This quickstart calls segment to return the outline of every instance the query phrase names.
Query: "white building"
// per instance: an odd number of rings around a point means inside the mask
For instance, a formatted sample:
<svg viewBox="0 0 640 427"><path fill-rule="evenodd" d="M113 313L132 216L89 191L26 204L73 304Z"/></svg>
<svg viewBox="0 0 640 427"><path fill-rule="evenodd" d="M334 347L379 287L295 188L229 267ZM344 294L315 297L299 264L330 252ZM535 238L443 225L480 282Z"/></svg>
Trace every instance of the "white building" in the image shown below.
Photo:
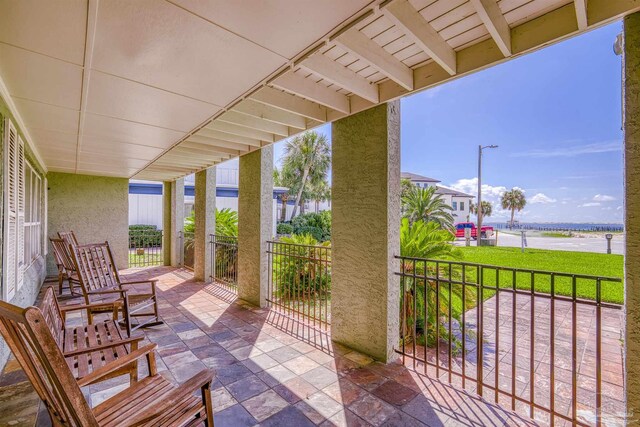
<svg viewBox="0 0 640 427"><path fill-rule="evenodd" d="M129 184L129 225L154 225L159 229L163 228L162 183L149 181L131 180ZM227 208L238 211L238 169L216 168L216 209L222 209ZM184 189L185 217L193 211L195 194L194 175L185 177ZM275 225L279 217L278 202L278 195L286 191L282 187L274 187L273 205L274 225L273 232L275 236Z"/></svg>
<svg viewBox="0 0 640 427"><path fill-rule="evenodd" d="M402 172L401 177L403 179L407 179L417 186L423 188L436 187L436 194L440 195L440 196L446 204L452 207L452 214L454 218L454 222L462 222L467 221L470 215L470 205L474 197L475 196L465 193L440 185L440 181L436 179L408 172Z"/></svg>

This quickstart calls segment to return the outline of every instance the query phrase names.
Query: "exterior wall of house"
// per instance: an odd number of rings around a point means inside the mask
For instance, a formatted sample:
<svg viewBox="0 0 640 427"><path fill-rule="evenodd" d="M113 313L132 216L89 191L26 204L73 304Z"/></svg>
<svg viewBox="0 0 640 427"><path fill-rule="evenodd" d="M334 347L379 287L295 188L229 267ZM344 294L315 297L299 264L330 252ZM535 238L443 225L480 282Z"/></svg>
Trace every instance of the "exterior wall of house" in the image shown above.
<svg viewBox="0 0 640 427"><path fill-rule="evenodd" d="M45 260L44 256L38 256L25 268L22 286L17 289L15 295L8 302L22 307L26 307L33 304L39 292L45 278ZM0 151L4 151L4 143L3 139L4 131L4 119L7 117L13 121L19 133L23 133L15 121L11 112L1 97L0 99ZM4 341L0 336L0 371L4 366L10 354L10 350ZM42 166L35 159L31 151L29 146L25 143L26 157L39 173L43 173ZM4 162L0 161L0 188L4 188L3 182L4 172ZM43 209L42 224L46 224L47 211ZM4 191L0 191L0 207L3 206ZM4 209L0 208L0 226L3 222ZM0 278L4 272L2 263L0 262ZM3 245L0 243L0 260L2 259L2 251ZM4 294L0 291L0 300ZM44 192L43 194L42 204L44 205ZM0 158L4 158L3 152ZM4 238L2 234L0 238Z"/></svg>
<svg viewBox="0 0 640 427"><path fill-rule="evenodd" d="M451 199L449 205L453 207L454 203L456 208L452 213L456 222L466 222L470 214L469 206L472 201L472 198L467 197L447 196Z"/></svg>
<svg viewBox="0 0 640 427"><path fill-rule="evenodd" d="M100 242L109 241L114 254L116 265L120 268L126 268L128 264L128 212L129 208L128 189L128 179L52 172L48 174L49 199L48 204L49 211L48 226L48 232L51 237L59 231L73 230L81 243ZM49 254L47 262L47 273L51 275L58 273L52 258Z"/></svg>

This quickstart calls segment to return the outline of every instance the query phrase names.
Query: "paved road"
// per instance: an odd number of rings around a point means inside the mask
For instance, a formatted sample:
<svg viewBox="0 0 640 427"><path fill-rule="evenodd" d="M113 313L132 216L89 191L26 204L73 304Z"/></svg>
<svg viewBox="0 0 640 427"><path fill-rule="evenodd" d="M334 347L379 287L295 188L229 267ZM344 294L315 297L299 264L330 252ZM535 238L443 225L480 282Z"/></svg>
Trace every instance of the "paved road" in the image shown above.
<svg viewBox="0 0 640 427"><path fill-rule="evenodd" d="M563 238L549 237L527 237L528 248L572 251L589 252L606 253L607 246L606 239L599 237L567 237ZM500 232L498 236L498 246L511 247L521 247L521 236ZM614 235L612 242L612 253L617 254L624 254L624 240L623 235ZM456 241L456 245L464 246L464 240L460 239ZM476 243L472 241L472 246Z"/></svg>

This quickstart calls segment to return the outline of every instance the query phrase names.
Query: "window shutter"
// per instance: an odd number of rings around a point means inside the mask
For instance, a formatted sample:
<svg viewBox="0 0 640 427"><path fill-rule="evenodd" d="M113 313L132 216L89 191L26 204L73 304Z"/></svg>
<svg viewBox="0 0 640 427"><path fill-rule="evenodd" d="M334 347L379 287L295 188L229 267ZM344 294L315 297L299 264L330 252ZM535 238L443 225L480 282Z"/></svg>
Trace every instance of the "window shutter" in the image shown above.
<svg viewBox="0 0 640 427"><path fill-rule="evenodd" d="M16 183L17 215L16 253L16 290L20 289L22 285L25 265L24 246L25 201L25 161L24 144L21 138L18 137L17 153L16 158Z"/></svg>
<svg viewBox="0 0 640 427"><path fill-rule="evenodd" d="M43 185L42 189L43 193L43 202L41 218L42 228L41 238L42 246L42 254L47 256L48 252L48 246L47 242L48 230L48 181L46 177L43 180Z"/></svg>
<svg viewBox="0 0 640 427"><path fill-rule="evenodd" d="M5 196L5 210L6 214L5 219L6 223L4 241L4 296L7 301L12 299L16 291L16 244L17 218L16 179L16 159L18 140L17 132L11 121L7 118L5 121L4 144Z"/></svg>

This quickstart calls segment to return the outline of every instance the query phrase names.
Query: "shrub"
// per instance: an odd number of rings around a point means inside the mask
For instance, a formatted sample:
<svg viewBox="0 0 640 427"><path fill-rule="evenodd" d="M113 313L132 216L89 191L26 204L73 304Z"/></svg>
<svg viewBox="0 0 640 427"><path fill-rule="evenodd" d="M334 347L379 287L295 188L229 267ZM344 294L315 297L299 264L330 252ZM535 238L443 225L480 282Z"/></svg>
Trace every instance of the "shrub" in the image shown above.
<svg viewBox="0 0 640 427"><path fill-rule="evenodd" d="M294 244L286 250L286 255L279 254L274 256L273 267L274 281L277 285L276 291L278 298L291 299L303 295L312 298L327 296L331 281L330 267L326 268L331 252L323 248L329 246L329 242L319 243L312 235L307 234L281 238L280 242Z"/></svg>
<svg viewBox="0 0 640 427"><path fill-rule="evenodd" d="M315 240L319 242L322 241L326 241L322 228L311 226L303 226L299 227L293 235L296 236L311 236Z"/></svg>
<svg viewBox="0 0 640 427"><path fill-rule="evenodd" d="M129 248L140 248L157 246L161 246L162 242L162 231L157 229L156 225L131 225L129 228Z"/></svg>
<svg viewBox="0 0 640 427"><path fill-rule="evenodd" d="M324 211L319 213L309 213L298 216L292 219L291 224L293 227L293 233L299 235L310 233L319 241L328 241L331 237L331 211ZM320 230L320 234L314 230L316 229Z"/></svg>
<svg viewBox="0 0 640 427"><path fill-rule="evenodd" d="M293 234L294 229L292 225L288 223L281 223L277 225L277 234L282 235L289 235Z"/></svg>

